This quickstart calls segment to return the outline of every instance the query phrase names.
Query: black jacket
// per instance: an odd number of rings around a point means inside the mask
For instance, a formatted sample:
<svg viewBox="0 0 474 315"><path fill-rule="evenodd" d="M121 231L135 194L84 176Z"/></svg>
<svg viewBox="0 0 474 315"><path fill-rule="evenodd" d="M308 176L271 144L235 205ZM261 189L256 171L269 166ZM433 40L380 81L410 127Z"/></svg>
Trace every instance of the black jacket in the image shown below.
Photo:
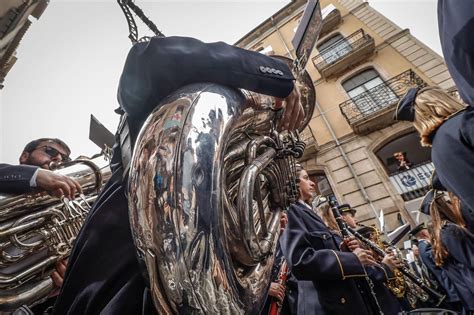
<svg viewBox="0 0 474 315"><path fill-rule="evenodd" d="M36 171L39 168L35 166L23 165L18 165L0 164L0 192L5 193L16 193L14 194L31 192L33 189L30 185L30 181Z"/></svg>
<svg viewBox="0 0 474 315"><path fill-rule="evenodd" d="M371 314L371 310L367 306L355 279L365 279L366 273L364 268L354 253L340 251L338 247L339 243L320 218L310 209L298 202L290 207L288 211L288 223L280 240L282 250L290 266L292 272L298 280L307 280L312 281L318 293L320 303L325 314L354 314L355 310L359 314Z"/></svg>

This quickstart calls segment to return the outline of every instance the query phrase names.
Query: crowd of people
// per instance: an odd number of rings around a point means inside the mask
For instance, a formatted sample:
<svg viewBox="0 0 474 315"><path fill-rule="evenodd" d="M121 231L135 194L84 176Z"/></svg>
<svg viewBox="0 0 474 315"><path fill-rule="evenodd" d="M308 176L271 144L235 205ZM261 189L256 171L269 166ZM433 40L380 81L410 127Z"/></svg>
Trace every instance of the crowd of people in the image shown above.
<svg viewBox="0 0 474 315"><path fill-rule="evenodd" d="M430 224L413 227L411 249L408 261L390 244L385 243L375 227L358 227L355 209L347 204L337 205L328 201L314 205L315 185L302 167L298 165L299 200L288 208L281 220L281 229L267 302L262 311L264 315L276 307L283 314L395 314L420 308L437 307L459 313L474 313L474 176L474 88L474 50L469 37L474 29L474 4L467 1L439 0L439 29L445 60L465 104L459 102L437 87L411 88L397 106L395 119L410 121L420 134L421 145L432 147L432 159L436 169L431 190L424 199L420 210L431 217ZM60 293L34 310L38 315L45 310L54 314L160 314L159 306L153 304L152 293L142 264L138 259L130 228L126 187L132 150L140 129L147 117L163 99L181 87L192 83L209 82L248 90L274 97L274 109L285 108L279 127L286 130L295 130L301 125L304 113L293 75L287 64L277 59L221 43L206 44L195 39L182 37L154 37L149 41L135 44L128 55L118 89L119 113L121 117L111 164L113 174L97 199L83 226L68 260L60 260L51 276ZM56 197L73 199L82 190L78 182L49 170L50 163L69 161L70 148L60 139L41 138L27 144L20 157L18 166L0 164L0 193L26 193L43 190ZM401 170L412 167L402 151L394 155ZM357 234L383 249L382 253L367 245ZM18 313L32 311L23 307ZM413 274L414 278L407 277L403 272Z"/></svg>

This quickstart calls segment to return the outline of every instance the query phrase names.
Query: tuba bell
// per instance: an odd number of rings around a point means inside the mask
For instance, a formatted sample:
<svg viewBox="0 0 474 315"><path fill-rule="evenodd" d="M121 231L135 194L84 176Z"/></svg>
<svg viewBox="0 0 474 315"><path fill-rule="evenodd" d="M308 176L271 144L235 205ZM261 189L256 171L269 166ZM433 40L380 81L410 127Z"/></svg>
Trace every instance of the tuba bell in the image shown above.
<svg viewBox="0 0 474 315"><path fill-rule="evenodd" d="M56 165L55 172L72 178L78 181L83 190L83 194L74 200L61 199L47 195L43 192L17 195L0 195L0 313L13 311L22 305L32 306L43 301L54 290L54 285L50 277L56 262L69 256L75 239L93 202L97 197L98 191L110 176L110 169L107 162L102 155L92 160L80 159Z"/></svg>
<svg viewBox="0 0 474 315"><path fill-rule="evenodd" d="M274 126L280 113L272 108L273 98L246 91L209 83L185 86L168 97L148 118L141 130L135 145L129 176L128 192L130 223L139 258L145 268L154 304L159 314L187 313L204 314L257 314L266 298L279 232L280 212L297 199L295 160L303 154L304 146L297 132L278 132ZM305 128L312 116L315 99L315 90L308 73L304 71L297 82L305 112ZM290 67L293 61L285 58Z"/></svg>

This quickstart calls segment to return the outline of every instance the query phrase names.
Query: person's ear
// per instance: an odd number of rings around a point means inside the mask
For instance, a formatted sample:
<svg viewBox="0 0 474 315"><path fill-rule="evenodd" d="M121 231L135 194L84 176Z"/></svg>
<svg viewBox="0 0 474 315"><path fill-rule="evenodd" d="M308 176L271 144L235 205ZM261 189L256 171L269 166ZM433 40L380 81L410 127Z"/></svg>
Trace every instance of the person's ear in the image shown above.
<svg viewBox="0 0 474 315"><path fill-rule="evenodd" d="M29 157L30 153L25 151L21 154L21 155L19 159L20 164L25 164Z"/></svg>

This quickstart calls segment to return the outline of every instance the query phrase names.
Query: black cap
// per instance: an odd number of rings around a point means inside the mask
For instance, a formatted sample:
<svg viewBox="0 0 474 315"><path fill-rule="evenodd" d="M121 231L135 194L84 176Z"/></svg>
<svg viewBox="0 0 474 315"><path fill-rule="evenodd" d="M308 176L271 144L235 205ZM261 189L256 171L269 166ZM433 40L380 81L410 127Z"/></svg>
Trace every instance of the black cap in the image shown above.
<svg viewBox="0 0 474 315"><path fill-rule="evenodd" d="M431 185L432 189L439 191L447 191L447 190L440 181L439 178L436 173L436 170L433 170L431 177Z"/></svg>
<svg viewBox="0 0 474 315"><path fill-rule="evenodd" d="M415 113L414 109L415 101L419 88L415 87L416 88L410 88L399 102L398 104L393 119L399 121L408 121L413 122L415 118Z"/></svg>
<svg viewBox="0 0 474 315"><path fill-rule="evenodd" d="M421 203L420 208L420 212L426 214L426 215L430 215L430 208L431 202L432 202L435 195L435 190L431 189L433 190L429 190L427 194L424 197Z"/></svg>
<svg viewBox="0 0 474 315"><path fill-rule="evenodd" d="M427 229L424 223L422 223L418 225L409 232L409 235L415 236L418 233L424 229Z"/></svg>
<svg viewBox="0 0 474 315"><path fill-rule="evenodd" d="M352 208L349 204L341 204L343 205L339 205L338 208L339 212L342 214L349 212L351 212L354 216L356 212L356 209Z"/></svg>
<svg viewBox="0 0 474 315"><path fill-rule="evenodd" d="M360 234L365 237L367 237L372 233L374 233L374 228L369 226L363 226L359 228L358 227L357 232Z"/></svg>

